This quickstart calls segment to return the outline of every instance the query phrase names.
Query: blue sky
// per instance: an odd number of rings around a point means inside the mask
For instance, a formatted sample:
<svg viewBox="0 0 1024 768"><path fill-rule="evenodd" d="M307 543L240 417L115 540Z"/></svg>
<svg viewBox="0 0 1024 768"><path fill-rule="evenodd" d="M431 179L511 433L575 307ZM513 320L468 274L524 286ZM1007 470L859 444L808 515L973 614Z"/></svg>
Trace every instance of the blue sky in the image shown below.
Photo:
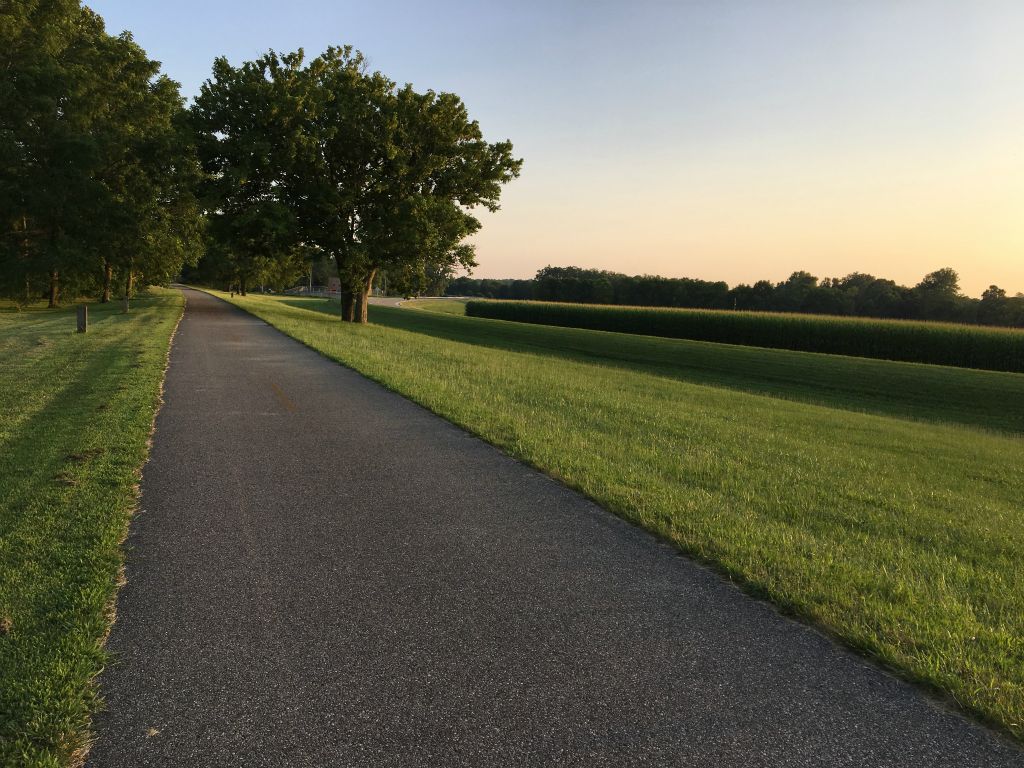
<svg viewBox="0 0 1024 768"><path fill-rule="evenodd" d="M89 4L106 18L110 31L128 29L190 96L197 91L217 54L239 63L269 49L318 53L330 44L352 44L393 80L460 94L491 140L510 138L525 161L523 177L507 187L502 212L484 217L485 229L477 238L480 277L527 276L547 263L728 280L782 279L799 268L825 277L866 270L912 284L928 271L949 265L960 271L966 291L976 295L993 281L1011 292L1024 291L1024 5L1000 0L765 1L473 3L467 2L196 2L157 3L98 0Z"/></svg>

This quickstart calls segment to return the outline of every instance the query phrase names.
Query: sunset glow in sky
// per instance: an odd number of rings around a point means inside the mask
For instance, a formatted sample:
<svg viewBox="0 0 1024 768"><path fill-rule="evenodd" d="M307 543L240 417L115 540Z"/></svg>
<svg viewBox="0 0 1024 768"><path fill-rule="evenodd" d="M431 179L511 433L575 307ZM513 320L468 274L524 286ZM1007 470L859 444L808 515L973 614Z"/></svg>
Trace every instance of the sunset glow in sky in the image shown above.
<svg viewBox="0 0 1024 768"><path fill-rule="evenodd" d="M746 282L783 279L799 268L823 277L865 271L911 285L940 266L958 269L966 293L977 296L992 282L1012 293L1024 290L1024 7L1020 0L929 0L616 2L340 2L336 0L140 3L135 0L98 0L90 3L114 32L130 28L143 48L192 96L220 54L237 63L269 49L317 54L330 44L352 44L393 80L460 94L490 140L511 139L525 163L522 177L505 188L502 212L484 217L485 229L477 238L480 277L527 277L547 264Z"/></svg>

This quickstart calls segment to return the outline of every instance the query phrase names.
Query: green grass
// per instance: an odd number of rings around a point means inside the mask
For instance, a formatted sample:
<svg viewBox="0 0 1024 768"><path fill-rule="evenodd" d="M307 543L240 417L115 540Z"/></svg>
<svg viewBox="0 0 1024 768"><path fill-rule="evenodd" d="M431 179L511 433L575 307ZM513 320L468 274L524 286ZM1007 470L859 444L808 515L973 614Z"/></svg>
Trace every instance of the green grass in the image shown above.
<svg viewBox="0 0 1024 768"><path fill-rule="evenodd" d="M569 327L852 356L1024 373L1024 330L959 324L797 314L575 304L533 301L498 301L470 300L465 307L469 316Z"/></svg>
<svg viewBox="0 0 1024 768"><path fill-rule="evenodd" d="M466 312L466 300L461 300L433 299L425 300L421 300L404 301L402 307L427 310L433 312L453 315L464 316Z"/></svg>
<svg viewBox="0 0 1024 768"><path fill-rule="evenodd" d="M681 340L450 316L444 301L423 301L417 308L439 312L432 314L374 307L374 322L450 340L506 350L620 367L690 382L734 389L849 410L983 427L999 431L1024 433L1024 376L1014 374ZM315 299L287 299L294 305L337 314L337 305Z"/></svg>
<svg viewBox="0 0 1024 768"><path fill-rule="evenodd" d="M0 639L0 765L59 766L80 758L87 742L90 714L98 703L94 678L105 662L102 644L111 621L111 609L122 561L120 547L136 497L137 475L146 457L152 420L157 406L170 336L181 314L182 299L179 291L155 289L134 302L130 315L121 314L118 306L91 305L89 333L76 334L74 309L0 311Z"/></svg>
<svg viewBox="0 0 1024 768"><path fill-rule="evenodd" d="M970 427L849 411L857 387L821 396L838 399L835 408L806 402L803 389L784 399L787 384L780 380L769 395L659 373L662 362L632 370L618 358L587 360L578 330L563 337L569 348L562 356L552 351L557 339L536 325L527 328L542 338L533 350L516 334L487 344L501 329L493 322L373 306L370 327L351 326L315 309L318 304L264 297L235 298L235 303L328 356L401 393L582 492L614 512L665 537L687 553L714 565L751 591L835 634L849 645L956 699L965 709L1024 736L1024 508L1024 443L1019 436ZM947 376L955 389L966 385L952 369L872 363L870 379L892 365L896 388L920 375L933 395ZM781 356L780 368L834 365L834 357L807 355L796 362L785 353L760 351ZM641 338L605 335L593 337L627 356ZM1018 379L975 372L979 386L986 374L1011 391ZM717 351L724 365L730 353L751 354L735 346ZM914 411L912 394L904 394L901 406ZM936 411L926 397L917 415Z"/></svg>

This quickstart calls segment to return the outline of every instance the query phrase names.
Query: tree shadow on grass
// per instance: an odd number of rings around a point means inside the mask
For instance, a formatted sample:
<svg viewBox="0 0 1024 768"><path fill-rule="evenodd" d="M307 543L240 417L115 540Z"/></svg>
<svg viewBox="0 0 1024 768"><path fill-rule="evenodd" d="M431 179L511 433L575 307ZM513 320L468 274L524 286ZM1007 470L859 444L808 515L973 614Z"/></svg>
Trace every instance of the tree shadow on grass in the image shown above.
<svg viewBox="0 0 1024 768"><path fill-rule="evenodd" d="M456 342L512 352L526 353L650 374L701 385L707 385L849 411L982 428L1008 434L1024 434L1024 375L721 344L473 318L423 310L370 306L371 321L379 325ZM338 304L310 297L281 300L290 306L327 314L337 314Z"/></svg>

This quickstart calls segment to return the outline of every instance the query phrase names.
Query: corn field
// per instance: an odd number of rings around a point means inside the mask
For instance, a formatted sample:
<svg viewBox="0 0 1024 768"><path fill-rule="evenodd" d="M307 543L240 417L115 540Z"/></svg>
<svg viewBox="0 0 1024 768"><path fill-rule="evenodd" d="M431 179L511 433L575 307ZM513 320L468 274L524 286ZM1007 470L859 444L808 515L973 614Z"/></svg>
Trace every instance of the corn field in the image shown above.
<svg viewBox="0 0 1024 768"><path fill-rule="evenodd" d="M470 316L538 324L724 343L1012 372L1024 372L1024 331L992 327L896 320L856 318L817 315L609 306L526 301L469 301L465 313Z"/></svg>

